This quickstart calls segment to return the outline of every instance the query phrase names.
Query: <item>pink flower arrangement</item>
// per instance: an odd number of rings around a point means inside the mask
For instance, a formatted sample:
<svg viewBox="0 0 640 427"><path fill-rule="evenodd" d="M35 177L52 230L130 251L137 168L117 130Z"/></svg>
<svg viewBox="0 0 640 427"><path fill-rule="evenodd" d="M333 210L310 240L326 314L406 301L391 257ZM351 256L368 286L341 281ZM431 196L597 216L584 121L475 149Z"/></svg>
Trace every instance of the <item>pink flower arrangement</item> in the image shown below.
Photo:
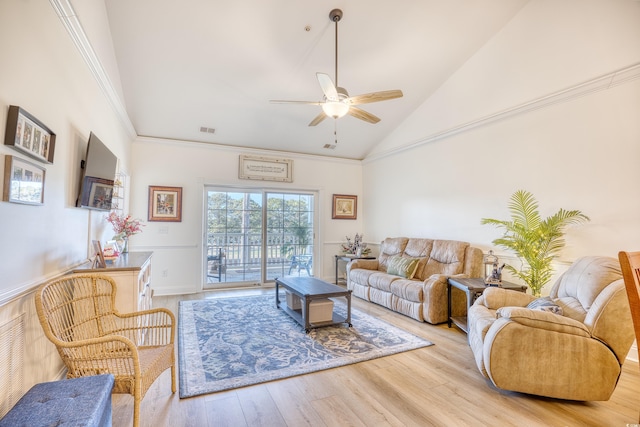
<svg viewBox="0 0 640 427"><path fill-rule="evenodd" d="M114 230L117 236L121 238L127 238L135 234L142 232L141 228L145 224L141 224L141 220L137 219L133 219L131 215L127 214L127 216L119 215L115 212L111 212L106 218L107 221L112 224Z"/></svg>

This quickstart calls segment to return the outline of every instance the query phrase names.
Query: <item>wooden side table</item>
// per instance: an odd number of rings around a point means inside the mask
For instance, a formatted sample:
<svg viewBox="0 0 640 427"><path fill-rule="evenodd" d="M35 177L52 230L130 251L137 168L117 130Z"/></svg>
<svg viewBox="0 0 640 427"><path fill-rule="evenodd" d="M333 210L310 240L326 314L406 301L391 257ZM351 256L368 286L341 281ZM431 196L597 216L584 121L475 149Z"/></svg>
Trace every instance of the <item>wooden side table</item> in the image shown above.
<svg viewBox="0 0 640 427"><path fill-rule="evenodd" d="M343 255L335 255L335 284L338 285L340 284L339 281L338 273L339 261L344 261L347 263L353 260L360 259L376 259L376 257L372 256L360 256L349 254L345 254Z"/></svg>
<svg viewBox="0 0 640 427"><path fill-rule="evenodd" d="M478 297L488 288L493 286L485 285L483 278L448 278L448 326L450 329L453 323L466 333L468 332L467 316L455 317L452 316L452 288L456 288L466 293L467 302L467 312ZM527 286L503 281L500 288L522 292L527 292Z"/></svg>

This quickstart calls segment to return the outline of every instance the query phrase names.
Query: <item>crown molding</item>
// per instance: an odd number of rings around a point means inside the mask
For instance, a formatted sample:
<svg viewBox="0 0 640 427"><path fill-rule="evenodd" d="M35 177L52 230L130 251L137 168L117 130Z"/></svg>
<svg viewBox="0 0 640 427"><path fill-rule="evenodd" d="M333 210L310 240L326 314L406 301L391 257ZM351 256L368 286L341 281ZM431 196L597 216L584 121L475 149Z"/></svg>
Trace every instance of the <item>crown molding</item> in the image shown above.
<svg viewBox="0 0 640 427"><path fill-rule="evenodd" d="M126 131L133 140L137 135L135 129L120 98L83 29L74 9L69 0L49 0L52 6L95 79L110 105Z"/></svg>
<svg viewBox="0 0 640 427"><path fill-rule="evenodd" d="M177 147L183 147L188 146L193 147L210 148L219 151L233 152L233 153L263 156L276 156L294 159L305 159L335 163L359 165L363 162L358 159L345 158L326 156L315 154L309 154L287 151L264 149L252 147L241 146L237 146L192 140L166 138L142 135L138 135L133 144L140 143L173 145Z"/></svg>
<svg viewBox="0 0 640 427"><path fill-rule="evenodd" d="M483 126L536 110L545 108L618 86L640 78L640 62L630 66L617 70L570 87L509 108L474 120L469 121L402 146L368 156L361 162L367 163L427 144L453 136Z"/></svg>

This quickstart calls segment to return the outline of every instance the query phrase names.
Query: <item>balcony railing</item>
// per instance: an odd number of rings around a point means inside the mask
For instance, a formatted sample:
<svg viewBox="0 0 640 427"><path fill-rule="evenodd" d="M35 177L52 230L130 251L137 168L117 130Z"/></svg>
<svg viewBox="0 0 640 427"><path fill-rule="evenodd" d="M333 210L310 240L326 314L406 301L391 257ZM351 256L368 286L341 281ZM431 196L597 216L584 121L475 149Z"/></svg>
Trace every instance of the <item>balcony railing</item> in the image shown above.
<svg viewBox="0 0 640 427"><path fill-rule="evenodd" d="M263 251L261 238L240 233L232 234L208 234L207 267L208 282L226 282L252 280L259 280L262 259L266 257L267 275L267 280L290 273L305 276L311 273L312 262L310 257L308 264L299 269L299 259L293 258L302 255L311 256L311 250L308 242L298 242L295 235L280 235L267 237L268 243Z"/></svg>

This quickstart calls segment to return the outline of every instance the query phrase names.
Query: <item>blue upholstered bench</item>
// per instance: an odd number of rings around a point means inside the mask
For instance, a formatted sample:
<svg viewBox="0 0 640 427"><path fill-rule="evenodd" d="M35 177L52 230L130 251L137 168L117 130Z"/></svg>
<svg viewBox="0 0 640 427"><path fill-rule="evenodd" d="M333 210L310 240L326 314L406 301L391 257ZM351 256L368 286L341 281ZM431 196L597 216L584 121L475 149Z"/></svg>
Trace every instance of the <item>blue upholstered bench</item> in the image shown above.
<svg viewBox="0 0 640 427"><path fill-rule="evenodd" d="M70 379L38 384L32 387L0 421L0 427L51 427L55 426L66 427L103 427L112 425L111 393L114 385L114 376L109 374Z"/></svg>

